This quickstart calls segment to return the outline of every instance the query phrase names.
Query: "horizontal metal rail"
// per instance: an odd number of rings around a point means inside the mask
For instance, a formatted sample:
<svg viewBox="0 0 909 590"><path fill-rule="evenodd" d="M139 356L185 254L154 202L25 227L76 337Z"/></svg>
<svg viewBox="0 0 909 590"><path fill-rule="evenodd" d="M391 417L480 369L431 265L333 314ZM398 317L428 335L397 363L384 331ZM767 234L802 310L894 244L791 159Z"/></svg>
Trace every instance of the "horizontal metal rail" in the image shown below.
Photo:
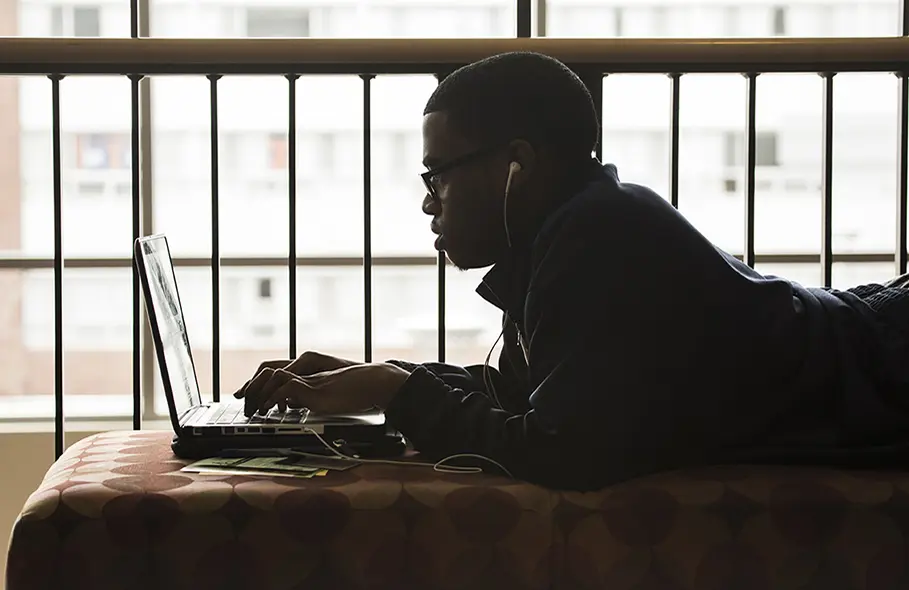
<svg viewBox="0 0 909 590"><path fill-rule="evenodd" d="M132 266L132 260L128 258L107 257L103 258L64 258L63 267L70 269L103 269L128 268ZM754 255L755 264L817 264L821 262L822 254L818 253L770 253ZM436 256L372 256L371 267L410 267L435 266L440 262ZM222 257L219 264L223 267L240 268L263 267L288 267L288 257ZM0 257L0 270L37 270L54 268L54 258L22 257ZM364 257L297 257L297 267L363 267ZM836 253L832 255L832 263L892 263L896 260L893 252L867 252L865 253ZM207 257L175 257L174 262L175 267L194 268L210 268L213 260ZM746 259L742 254L733 255L740 260ZM446 260L446 265L451 266L450 262Z"/></svg>
<svg viewBox="0 0 909 590"><path fill-rule="evenodd" d="M608 73L670 73L857 72L902 72L909 69L909 37L874 38L782 39L562 39L538 38L448 39L214 39L134 38L0 38L0 74L201 74L435 74L484 57L503 52L521 50L544 52L569 64Z"/></svg>

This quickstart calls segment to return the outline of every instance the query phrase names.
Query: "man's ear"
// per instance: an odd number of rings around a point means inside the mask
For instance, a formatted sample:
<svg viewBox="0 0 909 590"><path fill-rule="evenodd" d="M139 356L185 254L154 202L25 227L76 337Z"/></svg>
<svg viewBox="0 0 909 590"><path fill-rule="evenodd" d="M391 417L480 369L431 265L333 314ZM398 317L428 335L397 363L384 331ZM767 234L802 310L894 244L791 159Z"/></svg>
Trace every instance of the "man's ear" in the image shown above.
<svg viewBox="0 0 909 590"><path fill-rule="evenodd" d="M510 141L508 148L509 174L511 177L511 189L519 189L533 174L537 165L537 153L533 146L527 141L522 139Z"/></svg>

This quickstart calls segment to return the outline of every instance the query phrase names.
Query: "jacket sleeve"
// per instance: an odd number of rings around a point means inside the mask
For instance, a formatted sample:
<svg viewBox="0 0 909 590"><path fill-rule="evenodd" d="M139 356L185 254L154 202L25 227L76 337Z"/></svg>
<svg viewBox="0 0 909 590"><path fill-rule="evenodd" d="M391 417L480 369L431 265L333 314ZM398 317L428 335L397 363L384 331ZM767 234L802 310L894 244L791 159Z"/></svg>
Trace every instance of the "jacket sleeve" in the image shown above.
<svg viewBox="0 0 909 590"><path fill-rule="evenodd" d="M503 313L503 346L499 359L498 368L481 364L460 366L439 362L417 363L394 359L387 362L413 373L418 368L424 369L452 388L484 394L497 401L501 408L517 412L523 412L529 409L526 382L527 368L517 344L515 328Z"/></svg>
<svg viewBox="0 0 909 590"><path fill-rule="evenodd" d="M516 478L551 488L586 491L659 469L663 455L657 453L659 441L653 440L635 447L632 443L657 422L644 414L644 406L623 403L623 397L615 396L607 403L606 393L616 381L602 377L602 358L599 349L565 351L550 363L551 367L530 398L547 400L540 409L533 408L524 412L512 412L494 407L490 397L481 392L454 387L422 366L417 366L386 410L387 420L411 441L415 448L435 460L461 453L481 455L497 461ZM535 339L544 338L545 331L558 329L556 323L538 326ZM473 461L485 470L496 471L493 466ZM547 401L560 398L564 402L553 404Z"/></svg>

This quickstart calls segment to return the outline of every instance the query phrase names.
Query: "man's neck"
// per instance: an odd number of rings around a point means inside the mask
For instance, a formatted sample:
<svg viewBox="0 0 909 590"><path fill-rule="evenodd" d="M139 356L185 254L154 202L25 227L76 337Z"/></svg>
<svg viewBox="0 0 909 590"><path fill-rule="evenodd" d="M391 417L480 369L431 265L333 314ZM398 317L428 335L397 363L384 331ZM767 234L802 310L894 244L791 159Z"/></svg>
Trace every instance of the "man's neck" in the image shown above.
<svg viewBox="0 0 909 590"><path fill-rule="evenodd" d="M595 176L597 171L601 170L601 164L592 158L588 163L576 167L573 171L561 174L530 195L529 203L517 211L512 222L513 226L509 228L511 235L511 250L517 250L516 254L530 249L537 235L549 217L564 204L584 188Z"/></svg>

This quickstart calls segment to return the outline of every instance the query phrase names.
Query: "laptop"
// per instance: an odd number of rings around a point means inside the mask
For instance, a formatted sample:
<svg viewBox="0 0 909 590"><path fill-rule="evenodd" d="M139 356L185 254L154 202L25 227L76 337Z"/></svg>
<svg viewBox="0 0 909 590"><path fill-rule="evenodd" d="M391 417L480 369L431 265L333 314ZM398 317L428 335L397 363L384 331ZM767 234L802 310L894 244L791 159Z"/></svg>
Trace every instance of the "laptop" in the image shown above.
<svg viewBox="0 0 909 590"><path fill-rule="evenodd" d="M387 426L382 412L341 415L313 415L307 408L289 408L283 413L274 408L262 415L258 413L250 417L245 415L243 400L206 403L202 400L167 238L163 234L136 239L135 246L136 259L167 404L175 435L173 448L178 457L195 458L215 455L226 450L257 449L297 449L302 451L331 453L324 444L331 444L342 452L362 456L387 456L403 452L405 443L402 436Z"/></svg>

